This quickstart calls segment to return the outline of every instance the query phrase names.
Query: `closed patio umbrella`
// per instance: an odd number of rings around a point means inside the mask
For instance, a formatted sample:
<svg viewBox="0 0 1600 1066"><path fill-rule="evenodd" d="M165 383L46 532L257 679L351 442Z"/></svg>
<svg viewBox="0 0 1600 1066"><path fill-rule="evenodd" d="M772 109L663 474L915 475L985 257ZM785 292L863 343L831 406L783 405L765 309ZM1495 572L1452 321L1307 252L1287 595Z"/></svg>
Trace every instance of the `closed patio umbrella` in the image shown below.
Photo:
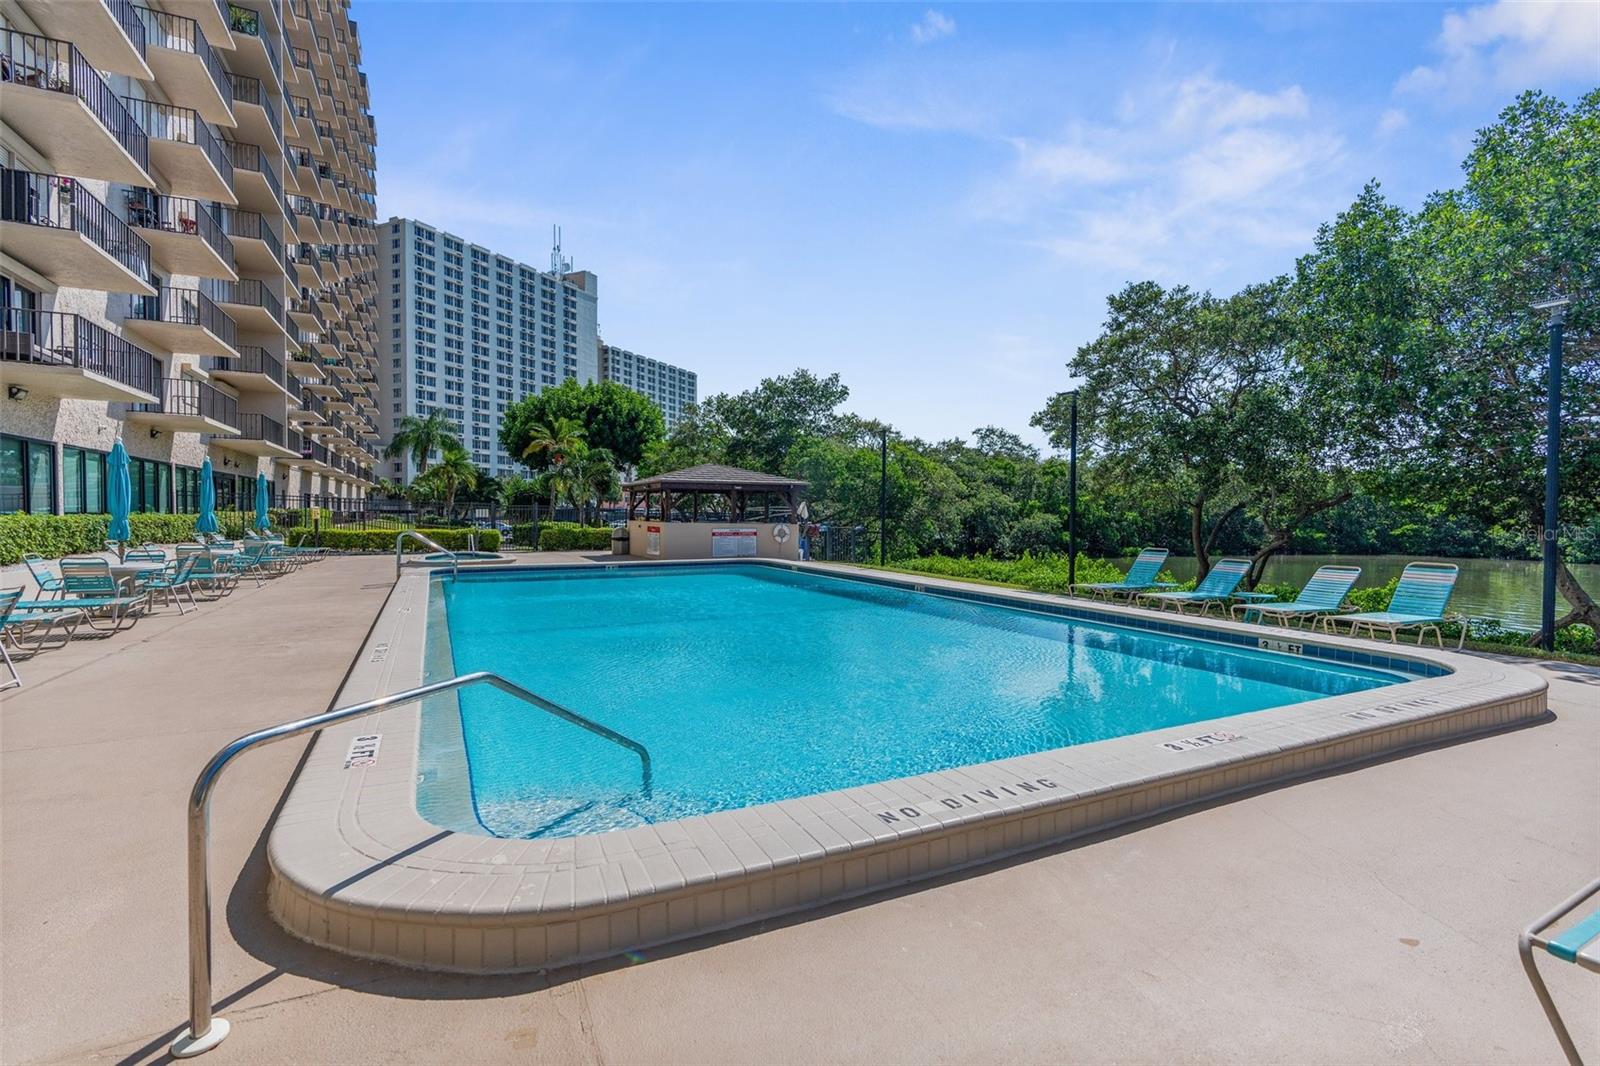
<svg viewBox="0 0 1600 1066"><path fill-rule="evenodd" d="M219 532L219 523L215 512L216 496L211 461L207 456L203 461L200 472L199 499L199 512L196 522L196 532L204 534L213 534Z"/></svg>
<svg viewBox="0 0 1600 1066"><path fill-rule="evenodd" d="M268 482L265 473L258 473L256 489L256 508L255 527L258 531L266 531L270 529L269 511L270 503L270 496Z"/></svg>
<svg viewBox="0 0 1600 1066"><path fill-rule="evenodd" d="M115 442L107 461L107 502L110 515L108 539L117 542L119 558L123 555L126 543L131 540L131 525L130 520L131 498L130 463L125 447L120 439Z"/></svg>

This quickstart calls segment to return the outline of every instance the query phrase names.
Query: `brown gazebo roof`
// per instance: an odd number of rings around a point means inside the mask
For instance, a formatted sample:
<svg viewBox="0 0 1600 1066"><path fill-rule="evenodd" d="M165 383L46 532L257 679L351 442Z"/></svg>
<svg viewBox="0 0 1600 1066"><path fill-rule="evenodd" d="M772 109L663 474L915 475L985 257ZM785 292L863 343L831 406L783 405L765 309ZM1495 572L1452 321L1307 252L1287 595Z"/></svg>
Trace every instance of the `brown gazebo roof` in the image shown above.
<svg viewBox="0 0 1600 1066"><path fill-rule="evenodd" d="M738 490L771 491L789 490L806 487L808 482L720 464L702 464L680 470L658 474L625 484L623 488L636 491L734 491Z"/></svg>

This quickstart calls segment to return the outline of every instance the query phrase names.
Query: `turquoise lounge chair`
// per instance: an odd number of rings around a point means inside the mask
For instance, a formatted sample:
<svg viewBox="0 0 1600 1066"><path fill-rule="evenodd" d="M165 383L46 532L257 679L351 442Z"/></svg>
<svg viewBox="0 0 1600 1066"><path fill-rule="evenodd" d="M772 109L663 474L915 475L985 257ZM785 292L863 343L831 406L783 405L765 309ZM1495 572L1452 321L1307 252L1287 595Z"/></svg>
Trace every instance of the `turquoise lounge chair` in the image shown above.
<svg viewBox="0 0 1600 1066"><path fill-rule="evenodd" d="M1428 630L1435 632L1439 647L1443 648L1441 625L1456 619L1445 612L1458 576L1458 567L1454 564L1418 562L1406 565L1387 610L1323 617L1323 628L1330 633L1338 633L1337 623L1349 623L1349 636L1358 636L1363 628L1376 640L1380 630L1388 632L1391 642L1397 642L1399 630L1418 629L1417 643L1421 645ZM1463 619L1457 649L1463 645L1468 626Z"/></svg>
<svg viewBox="0 0 1600 1066"><path fill-rule="evenodd" d="M47 596L53 596L61 594L63 586L60 578L49 571L42 556L36 553L26 553L23 558L26 566L41 592Z"/></svg>
<svg viewBox="0 0 1600 1066"><path fill-rule="evenodd" d="M188 555L163 567L158 571L141 575L137 580L137 588L153 598L159 597L163 603L176 602L181 614L186 613L182 597L187 596L191 606L198 606L194 595L192 579L197 559L196 555Z"/></svg>
<svg viewBox="0 0 1600 1066"><path fill-rule="evenodd" d="M23 592L21 588L0 590L0 658L10 674L10 680L0 685L0 690L21 686L22 681L6 646L8 642L23 650L22 637L40 626L44 627L43 632L33 637L34 646L28 650L35 652L43 647L46 638L57 625L63 626L62 643L70 639L77 626L85 617L82 611L70 608L45 611L33 611L25 608L21 599Z"/></svg>
<svg viewBox="0 0 1600 1066"><path fill-rule="evenodd" d="M75 609L85 610L90 628L102 629L95 619L109 617L111 633L134 624L147 606L149 598L143 594L125 595L109 569L109 564L103 557L65 558L60 563L64 598L50 601L23 602L18 605L31 610Z"/></svg>
<svg viewBox="0 0 1600 1066"><path fill-rule="evenodd" d="M1568 915L1578 910L1580 905L1600 894L1600 880L1595 880L1525 929L1519 939L1519 954L1526 974L1569 1063L1581 1066L1579 1053L1535 964L1534 949L1539 948L1555 959L1577 965L1594 973L1600 973L1600 908L1571 924L1562 932L1552 935L1548 931Z"/></svg>
<svg viewBox="0 0 1600 1066"><path fill-rule="evenodd" d="M1161 609L1171 607L1183 614L1189 605L1199 605L1199 615L1205 616L1212 606L1225 607L1249 569L1249 560L1238 558L1226 558L1217 562L1192 592L1173 592L1141 593L1140 597L1146 604Z"/></svg>
<svg viewBox="0 0 1600 1066"><path fill-rule="evenodd" d="M1338 565L1320 566L1295 599L1289 602L1255 602L1234 604L1231 609L1235 620L1254 621L1272 620L1281 624L1314 622L1319 616L1337 613L1361 572L1359 567Z"/></svg>
<svg viewBox="0 0 1600 1066"><path fill-rule="evenodd" d="M181 544L174 547L178 558L192 557L196 560L190 577L193 584L210 593L210 598L215 599L232 592L238 583L239 575L226 569L224 563L227 556L213 555L211 549L203 544Z"/></svg>
<svg viewBox="0 0 1600 1066"><path fill-rule="evenodd" d="M1170 553L1166 549L1145 548L1138 555L1121 581L1104 583L1081 583L1073 585L1070 590L1074 595L1081 591L1092 597L1112 599L1119 595L1131 598L1138 593L1155 589L1172 587L1173 583L1155 580Z"/></svg>

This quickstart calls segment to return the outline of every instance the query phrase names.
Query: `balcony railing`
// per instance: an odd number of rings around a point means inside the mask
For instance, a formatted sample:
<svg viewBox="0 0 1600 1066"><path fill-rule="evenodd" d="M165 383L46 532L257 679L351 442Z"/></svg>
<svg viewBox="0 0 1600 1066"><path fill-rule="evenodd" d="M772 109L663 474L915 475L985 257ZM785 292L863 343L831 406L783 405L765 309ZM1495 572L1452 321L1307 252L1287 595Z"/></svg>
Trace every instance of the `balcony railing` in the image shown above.
<svg viewBox="0 0 1600 1066"><path fill-rule="evenodd" d="M243 142L228 141L226 144L230 162L236 170L242 170L262 174L275 201L282 203L284 194L281 184L265 153L256 145Z"/></svg>
<svg viewBox="0 0 1600 1066"><path fill-rule="evenodd" d="M134 10L145 25L148 43L154 46L198 55L219 94L230 106L233 98L230 78L220 58L209 45L198 23L193 19L136 5Z"/></svg>
<svg viewBox="0 0 1600 1066"><path fill-rule="evenodd" d="M237 436L242 439L264 441L281 447L285 447L285 429L283 424L268 416L257 413L245 413L237 416L238 420L235 424L238 430Z"/></svg>
<svg viewBox="0 0 1600 1066"><path fill-rule="evenodd" d="M272 96L258 79L244 74L230 73L231 84L235 103L243 103L261 107L264 111L277 141L281 146L283 140L282 125L277 110L272 101Z"/></svg>
<svg viewBox="0 0 1600 1066"><path fill-rule="evenodd" d="M127 194L128 224L140 229L155 229L198 236L232 269L235 262L233 249L211 207L201 201L158 194L150 190L130 189Z"/></svg>
<svg viewBox="0 0 1600 1066"><path fill-rule="evenodd" d="M151 251L148 244L74 178L0 167L0 220L46 227L72 229L110 255L141 280L149 280Z"/></svg>
<svg viewBox="0 0 1600 1066"><path fill-rule="evenodd" d="M208 371L216 371L257 374L267 377L280 386L285 386L286 380L284 362L263 347L251 345L240 345L236 347L240 354L238 359L207 356L201 358L201 367Z"/></svg>
<svg viewBox="0 0 1600 1066"><path fill-rule="evenodd" d="M309 98L289 95L290 109L297 119L313 119L312 105Z"/></svg>
<svg viewBox="0 0 1600 1066"><path fill-rule="evenodd" d="M163 287L156 297L136 297L131 302L130 319L204 328L231 347L235 340L235 323L213 301L206 293L196 289Z"/></svg>
<svg viewBox="0 0 1600 1066"><path fill-rule="evenodd" d="M260 40L265 48L271 68L275 77L281 81L282 77L281 62L270 33L263 33L260 13L256 10L229 3L227 7L227 16L231 30Z"/></svg>
<svg viewBox="0 0 1600 1066"><path fill-rule="evenodd" d="M104 0L105 5L115 18L141 58L146 56L147 38L144 22L140 17L136 5L129 0Z"/></svg>
<svg viewBox="0 0 1600 1066"><path fill-rule="evenodd" d="M148 169L148 146L146 130L72 43L10 30L0 30L0 82L76 95L144 171Z"/></svg>
<svg viewBox="0 0 1600 1066"><path fill-rule="evenodd" d="M200 148L231 188L233 180L233 169L221 140L211 127L195 110L136 98L123 98L139 125L154 139L193 145Z"/></svg>
<svg viewBox="0 0 1600 1066"><path fill-rule="evenodd" d="M280 262L285 262L283 244L262 216L256 212L231 208L219 208L219 215L224 231L233 237L259 240L266 244L271 255Z"/></svg>
<svg viewBox="0 0 1600 1066"><path fill-rule="evenodd" d="M303 410L317 415L326 421L330 416L321 397L308 391L303 391L301 395L301 406Z"/></svg>
<svg viewBox="0 0 1600 1066"><path fill-rule="evenodd" d="M330 453L325 446L310 440L303 439L300 454L303 459L311 460L326 465L330 465Z"/></svg>
<svg viewBox="0 0 1600 1066"><path fill-rule="evenodd" d="M281 302L266 286L262 281L247 278L236 282L220 281L207 281L212 299L220 303L260 307L268 312L281 325L284 316Z"/></svg>
<svg viewBox="0 0 1600 1066"><path fill-rule="evenodd" d="M73 367L105 376L146 393L155 394L159 377L158 363L152 355L128 341L79 316L65 313L0 309L0 360L50 366Z"/></svg>
<svg viewBox="0 0 1600 1066"><path fill-rule="evenodd" d="M301 47L291 46L290 51L293 65L309 72L311 68L311 61L309 51Z"/></svg>
<svg viewBox="0 0 1600 1066"><path fill-rule="evenodd" d="M144 413L159 413L180 416L206 418L230 427L237 427L239 418L237 399L227 395L209 384L195 379L168 377L160 381L159 402L130 405L130 411Z"/></svg>

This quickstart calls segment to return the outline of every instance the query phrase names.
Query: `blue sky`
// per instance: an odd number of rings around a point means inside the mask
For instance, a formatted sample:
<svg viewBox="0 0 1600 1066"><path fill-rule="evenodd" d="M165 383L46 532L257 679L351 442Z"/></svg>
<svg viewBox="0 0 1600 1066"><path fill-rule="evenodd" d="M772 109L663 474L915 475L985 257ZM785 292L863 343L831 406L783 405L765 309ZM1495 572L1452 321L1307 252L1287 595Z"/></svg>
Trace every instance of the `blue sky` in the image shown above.
<svg viewBox="0 0 1600 1066"><path fill-rule="evenodd" d="M551 224L563 225L565 252L600 277L600 329L609 342L697 370L702 394L740 390L800 366L843 374L854 410L933 440L997 423L1040 440L1025 424L1048 395L1066 386L1069 354L1097 333L1107 293L1143 277L1224 292L1289 269L1316 231L1373 177L1406 206L1455 181L1472 134L1524 87L1572 97L1600 83L1600 4L1074 5L541 5L356 1L379 135L379 216L412 215L534 264L548 263Z"/></svg>

